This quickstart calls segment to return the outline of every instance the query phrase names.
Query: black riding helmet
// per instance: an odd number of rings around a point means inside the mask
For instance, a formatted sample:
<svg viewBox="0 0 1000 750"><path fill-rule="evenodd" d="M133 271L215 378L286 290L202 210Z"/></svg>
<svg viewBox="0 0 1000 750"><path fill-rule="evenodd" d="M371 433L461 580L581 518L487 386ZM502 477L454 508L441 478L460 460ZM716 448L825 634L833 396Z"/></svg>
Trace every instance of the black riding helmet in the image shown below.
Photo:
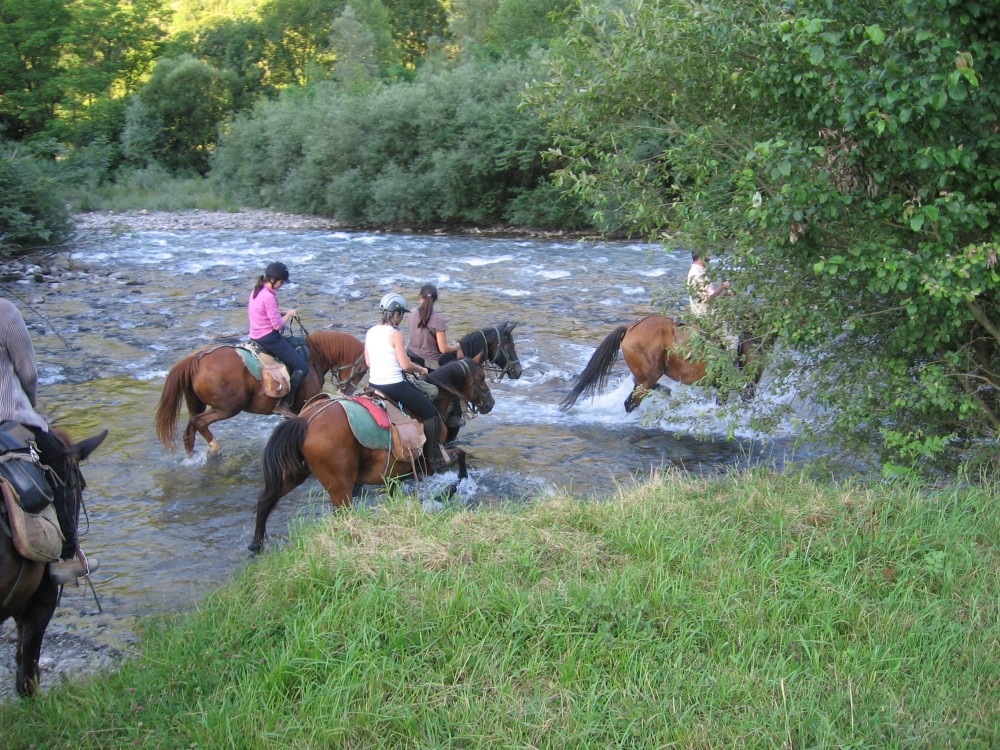
<svg viewBox="0 0 1000 750"><path fill-rule="evenodd" d="M266 277L274 280L287 282L289 279L289 273L285 264L281 262L272 262L266 267L265 272Z"/></svg>

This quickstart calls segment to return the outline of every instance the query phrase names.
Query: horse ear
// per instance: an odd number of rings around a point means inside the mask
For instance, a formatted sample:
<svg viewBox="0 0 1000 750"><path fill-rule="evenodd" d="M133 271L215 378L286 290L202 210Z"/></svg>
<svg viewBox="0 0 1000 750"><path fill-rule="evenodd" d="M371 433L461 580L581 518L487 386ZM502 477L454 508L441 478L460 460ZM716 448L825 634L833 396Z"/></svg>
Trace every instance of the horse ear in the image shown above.
<svg viewBox="0 0 1000 750"><path fill-rule="evenodd" d="M505 325L505 327L508 332L513 331L514 328L518 325L519 325L519 322L512 321L508 321Z"/></svg>
<svg viewBox="0 0 1000 750"><path fill-rule="evenodd" d="M472 357L471 356L472 361L473 361L477 364L481 365L482 363L482 359L485 352L480 352Z"/></svg>
<svg viewBox="0 0 1000 750"><path fill-rule="evenodd" d="M77 462L81 462L87 459L92 452L98 448L108 435L108 430L106 429L99 434L72 445L72 452Z"/></svg>

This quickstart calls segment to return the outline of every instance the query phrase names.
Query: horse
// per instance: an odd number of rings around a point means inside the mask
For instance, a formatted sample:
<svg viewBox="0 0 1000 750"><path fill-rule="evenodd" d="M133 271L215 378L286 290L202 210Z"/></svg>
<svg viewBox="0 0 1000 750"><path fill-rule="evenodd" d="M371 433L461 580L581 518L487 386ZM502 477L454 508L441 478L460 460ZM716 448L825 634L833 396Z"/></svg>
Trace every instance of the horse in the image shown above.
<svg viewBox="0 0 1000 750"><path fill-rule="evenodd" d="M483 356L483 367L496 375L497 380L501 380L505 375L513 380L519 379L523 371L515 348L512 332L519 323L507 321L503 323L473 331L459 339L464 357ZM454 441L464 421L461 409L453 405L446 415L447 431L445 442L450 443ZM438 364L443 365L458 359L455 353L449 353L441 356Z"/></svg>
<svg viewBox="0 0 1000 750"><path fill-rule="evenodd" d="M617 358L620 349L634 378L634 387L624 403L626 412L630 413L638 407L647 394L660 387L658 381L664 375L678 382L689 385L698 383L707 377L708 367L707 362L684 359L679 352L689 341L696 328L682 324L674 319L658 315L650 315L630 325L619 326L606 337L596 350L569 393L559 405L565 411L573 406L581 396L595 394L606 387L611 368ZM737 364L741 370L751 363L771 341L767 337L741 338L737 352ZM762 374L762 369L756 366L741 394L744 400L752 399Z"/></svg>
<svg viewBox="0 0 1000 750"><path fill-rule="evenodd" d="M247 369L242 356L232 345L220 344L202 348L177 362L168 373L155 416L156 433L163 445L172 452L176 446L176 421L182 396L186 402L189 416L182 443L188 456L192 455L197 434L201 434L208 444L209 457L221 449L209 428L210 424L230 418L243 411L258 414L272 414L280 398L265 395L262 383ZM355 391L359 382L367 373L363 342L351 334L331 331L319 331L307 335L304 340L309 352L310 369L295 395L292 410L297 413L303 404L322 390L327 373L333 371L336 388L349 394Z"/></svg>
<svg viewBox="0 0 1000 750"><path fill-rule="evenodd" d="M0 624L13 617L17 628L15 689L19 696L28 697L35 695L39 688L40 669L39 662L43 636L56 608L60 588L47 573L47 563L31 560L22 556L15 547L4 516L0 516ZM108 433L104 431L75 445L64 432L58 433L68 448L69 476L61 477L72 490L73 498L79 507L82 500L82 492L86 485L78 466L103 442Z"/></svg>
<svg viewBox="0 0 1000 750"><path fill-rule="evenodd" d="M383 485L390 479L415 474L414 463L397 459L390 450L366 448L354 435L345 408L340 401L322 397L307 405L297 417L286 420L276 427L265 447L263 457L264 488L258 497L254 537L249 549L256 554L263 549L268 517L279 500L305 481L311 475L315 475L327 492L334 508L350 505L355 485ZM441 415L445 415L453 400L457 398L467 403L470 409L485 414L492 410L494 403L481 362L481 354L447 363L427 375L425 380L437 386L439 393L434 402ZM458 481L449 488L449 496L456 491L458 483L467 476L465 451L451 448L447 453L458 465ZM445 428L442 420L441 432L443 440ZM432 469L425 467L427 473L433 473Z"/></svg>

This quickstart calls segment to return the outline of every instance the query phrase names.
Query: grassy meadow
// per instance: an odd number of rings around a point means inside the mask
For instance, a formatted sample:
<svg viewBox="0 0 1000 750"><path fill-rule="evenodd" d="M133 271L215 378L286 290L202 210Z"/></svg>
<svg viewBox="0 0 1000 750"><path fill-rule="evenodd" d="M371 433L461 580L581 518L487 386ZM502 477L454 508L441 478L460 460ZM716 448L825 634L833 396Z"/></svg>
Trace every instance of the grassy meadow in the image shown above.
<svg viewBox="0 0 1000 750"><path fill-rule="evenodd" d="M713 480L670 474L601 502L561 497L511 509L454 510L428 516L414 501L398 497L377 508L343 512L296 531L283 549L267 553L189 613L146 623L141 655L117 672L49 689L38 699L0 709L0 745L7 750L90 748L346 748L994 748L1000 745L1000 643L996 487L929 488L912 485L822 484L803 477L756 471Z"/></svg>

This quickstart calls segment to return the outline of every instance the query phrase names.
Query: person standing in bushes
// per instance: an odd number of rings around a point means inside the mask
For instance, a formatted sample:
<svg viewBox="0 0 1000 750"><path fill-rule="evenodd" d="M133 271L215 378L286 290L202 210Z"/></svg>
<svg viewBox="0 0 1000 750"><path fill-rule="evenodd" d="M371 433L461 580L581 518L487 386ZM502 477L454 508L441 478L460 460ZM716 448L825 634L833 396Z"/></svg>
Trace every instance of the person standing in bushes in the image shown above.
<svg viewBox="0 0 1000 750"><path fill-rule="evenodd" d="M36 359L31 338L19 309L7 299L0 297L0 422L13 421L25 426L33 435L40 462L50 468L59 477L69 476L68 448L57 435L50 431L46 419L36 412L36 403L38 379ZM76 583L82 577L88 576L98 569L100 563L94 558L88 559L78 544L78 528L80 508L76 502L71 488L59 482L50 482L55 510L64 539L60 560L49 564L49 574L57 584Z"/></svg>

